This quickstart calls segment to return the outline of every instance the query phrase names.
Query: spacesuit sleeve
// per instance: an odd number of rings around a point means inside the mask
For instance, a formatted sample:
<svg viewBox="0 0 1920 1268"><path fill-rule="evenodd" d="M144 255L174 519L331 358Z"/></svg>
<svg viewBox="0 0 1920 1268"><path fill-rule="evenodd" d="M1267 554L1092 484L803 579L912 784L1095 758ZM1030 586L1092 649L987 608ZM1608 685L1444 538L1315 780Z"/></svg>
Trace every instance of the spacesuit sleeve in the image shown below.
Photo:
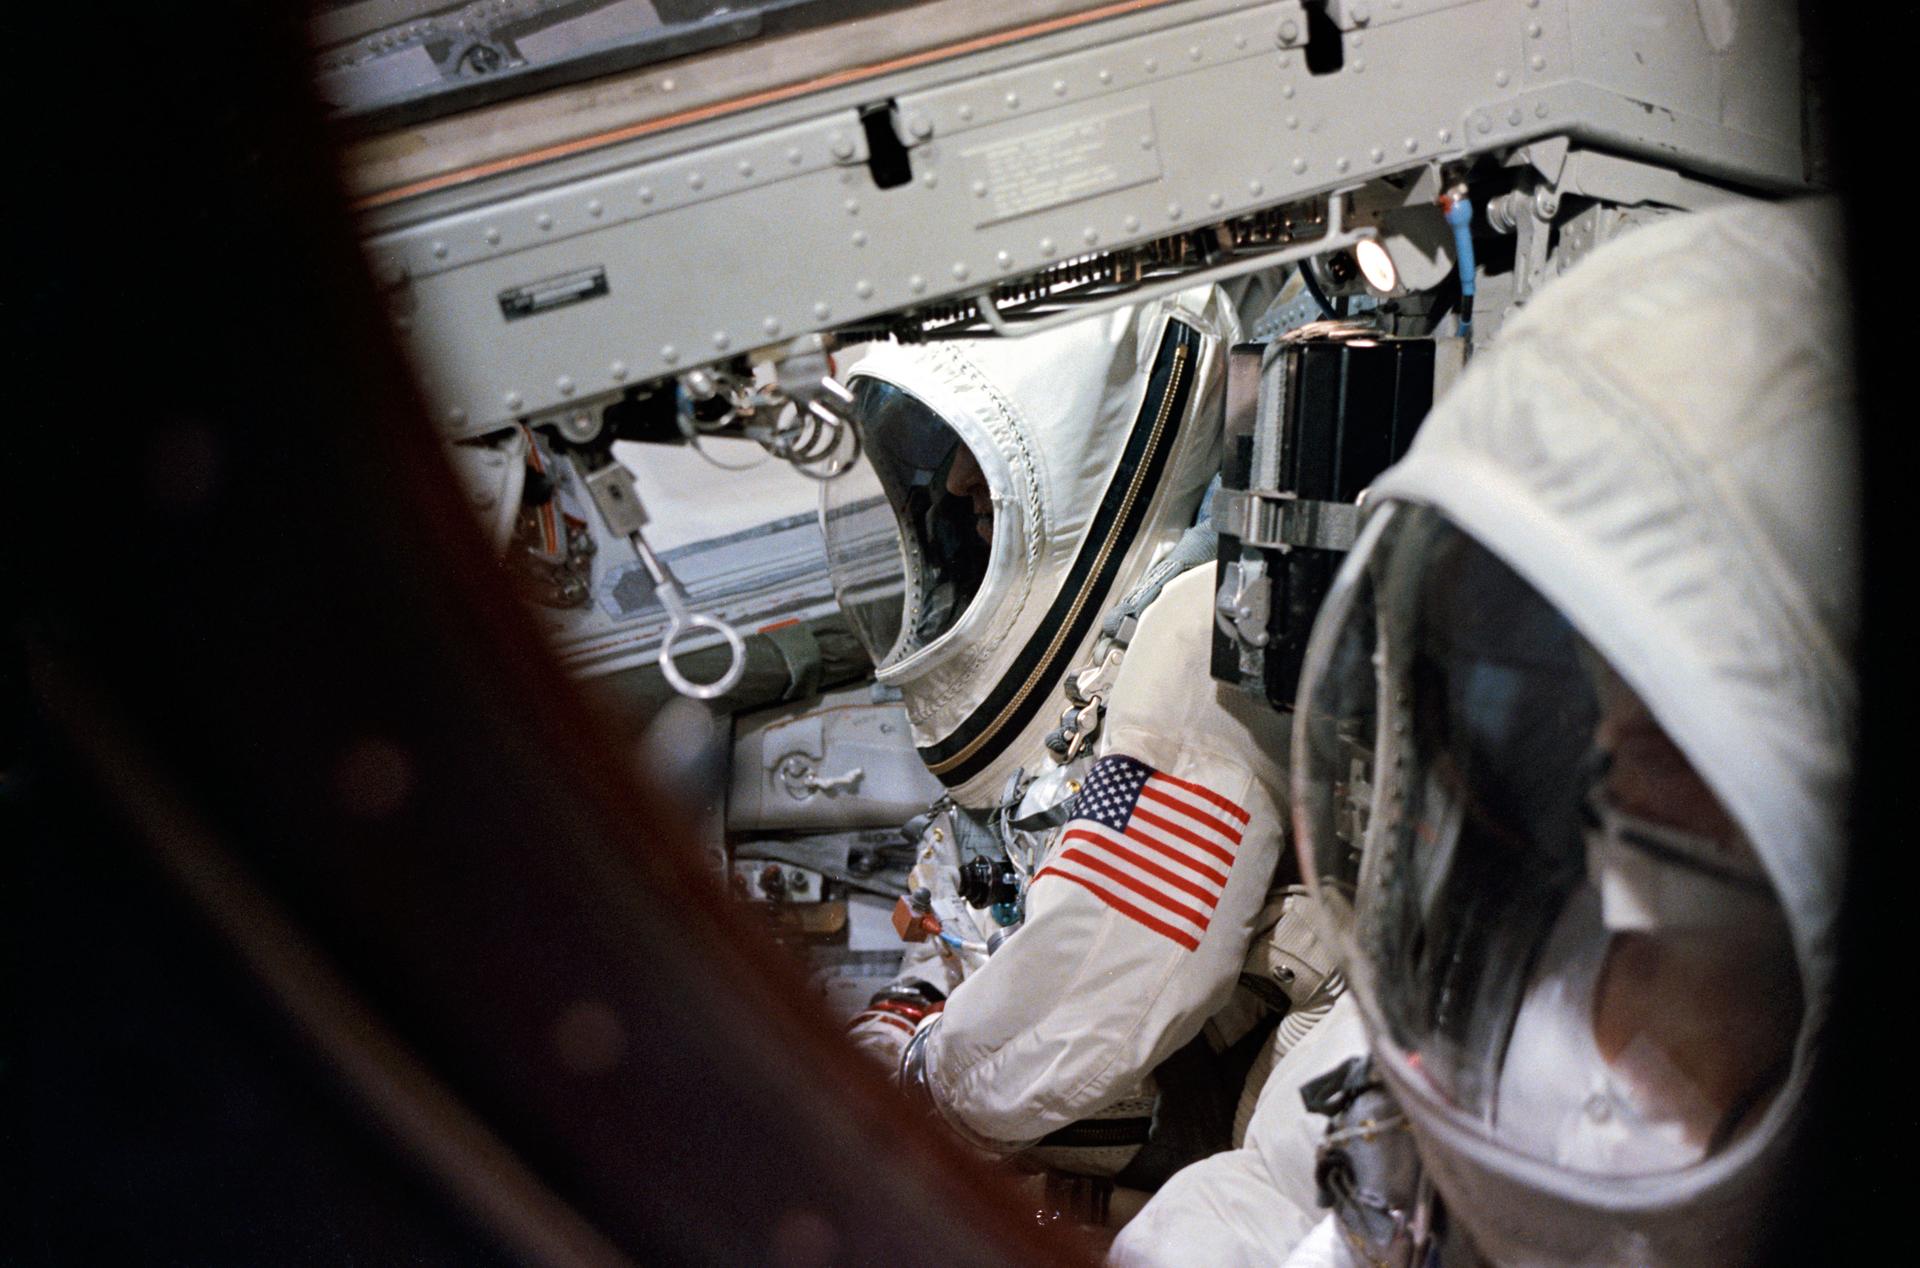
<svg viewBox="0 0 1920 1268"><path fill-rule="evenodd" d="M1235 983L1280 854L1286 730L1277 713L1210 680L1211 569L1199 569L1177 579L1145 613L1114 684L1101 734L1101 755L1085 779L1071 820L1059 830L1027 893L1025 923L953 995L925 1045L927 1090L944 1118L974 1139L1015 1148L1091 1114L1132 1090L1225 1003Z"/></svg>

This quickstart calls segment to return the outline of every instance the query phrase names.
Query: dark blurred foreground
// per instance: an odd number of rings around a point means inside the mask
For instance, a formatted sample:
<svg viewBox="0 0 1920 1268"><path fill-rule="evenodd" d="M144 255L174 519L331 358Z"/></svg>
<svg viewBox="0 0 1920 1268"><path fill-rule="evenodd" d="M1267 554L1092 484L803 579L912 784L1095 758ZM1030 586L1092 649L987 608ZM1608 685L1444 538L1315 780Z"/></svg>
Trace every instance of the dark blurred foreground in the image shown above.
<svg viewBox="0 0 1920 1268"><path fill-rule="evenodd" d="M624 758L552 665L467 522L378 316L305 92L298 15L235 4L178 13L31 10L14 48L57 82L14 106L15 263L4 303L10 327L5 753L0 756L0 919L10 951L0 1042L1 1263L1037 1263L1066 1258L951 1149L909 1120L805 1006L799 980L706 885L665 788L634 788ZM1911 1010L1885 967L1906 957L1891 921L1909 904L1912 658L1902 631L1911 439L1891 385L1896 330L1868 290L1860 327L1869 476L1865 779L1837 1030L1795 1209L1777 1212L1782 1263L1844 1259L1858 1230L1890 1227L1908 1194L1890 1158L1920 1114L1894 1063ZM1891 118L1865 94L1893 42L1851 32L1832 102L1838 177L1888 177L1867 149ZM1855 202L1856 251L1891 245Z"/></svg>

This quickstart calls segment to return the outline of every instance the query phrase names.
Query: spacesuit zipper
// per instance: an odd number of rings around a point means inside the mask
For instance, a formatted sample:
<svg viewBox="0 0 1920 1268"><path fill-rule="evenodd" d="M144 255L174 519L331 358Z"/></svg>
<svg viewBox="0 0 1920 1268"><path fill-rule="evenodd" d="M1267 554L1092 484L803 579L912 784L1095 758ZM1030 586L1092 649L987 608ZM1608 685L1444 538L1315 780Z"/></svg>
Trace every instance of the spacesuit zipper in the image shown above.
<svg viewBox="0 0 1920 1268"><path fill-rule="evenodd" d="M1033 671L990 724L957 753L928 767L936 777L968 761L995 737L1009 719L1015 716L1028 696L1047 681L1064 649L1064 644L1082 609L1100 584L1100 575L1131 509L1149 476L1149 464L1143 462L1133 475L1122 502L1111 522L1115 526L1103 543L1064 620L1057 623L1052 640ZM1187 344L1174 346L1172 363L1161 394L1146 452L1155 452L1170 418L1173 402L1179 397L1190 352Z"/></svg>

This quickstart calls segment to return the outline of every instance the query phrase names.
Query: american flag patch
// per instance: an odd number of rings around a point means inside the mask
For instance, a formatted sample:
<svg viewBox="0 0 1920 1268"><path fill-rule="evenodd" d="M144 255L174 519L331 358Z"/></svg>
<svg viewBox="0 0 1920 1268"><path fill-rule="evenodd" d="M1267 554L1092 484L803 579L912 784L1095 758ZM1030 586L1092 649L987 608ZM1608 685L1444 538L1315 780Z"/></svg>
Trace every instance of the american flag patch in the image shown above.
<svg viewBox="0 0 1920 1268"><path fill-rule="evenodd" d="M1248 815L1245 809L1206 786L1167 775L1129 757L1109 754L1093 765L1053 854L1034 878L1053 876L1083 886L1113 910L1190 950L1196 949L1226 885Z"/></svg>

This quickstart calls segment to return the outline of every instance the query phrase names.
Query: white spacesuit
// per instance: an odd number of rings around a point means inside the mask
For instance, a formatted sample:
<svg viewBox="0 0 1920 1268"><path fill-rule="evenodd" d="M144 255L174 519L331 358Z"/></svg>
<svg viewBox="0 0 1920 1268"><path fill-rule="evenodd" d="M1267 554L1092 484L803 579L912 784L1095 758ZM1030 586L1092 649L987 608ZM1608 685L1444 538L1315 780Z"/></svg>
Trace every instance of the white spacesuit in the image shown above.
<svg viewBox="0 0 1920 1268"><path fill-rule="evenodd" d="M1470 1251L1499 1265L1737 1263L1750 1259L1804 1100L1831 981L1854 707L1855 473L1842 282L1832 209L1808 205L1724 210L1648 227L1596 254L1532 305L1428 420L1408 457L1373 486L1373 514L1317 622L1292 750L1303 863L1335 928L1373 1054L1308 1091L1334 1118L1318 1177L1336 1212L1295 1255L1294 1264L1466 1262Z"/></svg>
<svg viewBox="0 0 1920 1268"><path fill-rule="evenodd" d="M998 1154L1011 1153L1098 1114L1145 1128L1153 1109L1152 1071L1202 1033L1217 1052L1250 1033L1261 1010L1236 988L1282 855L1285 724L1271 709L1209 680L1212 574L1210 534L1187 534L1220 459L1219 391L1235 318L1218 291L1200 290L1019 340L951 342L872 351L851 375L869 456L888 498L848 505L830 484L823 513L841 603L874 652L877 682L900 689L920 752L954 802L923 834L917 915L902 925L926 942L900 983L853 1022L854 1040L891 1062L905 1049L902 1076L959 1135ZM1021 878L978 907L963 902L953 876L966 855L998 856ZM1141 1142L1095 1130L1075 1158L1082 1169L1117 1168ZM875 534L901 539L905 579L859 572Z"/></svg>

